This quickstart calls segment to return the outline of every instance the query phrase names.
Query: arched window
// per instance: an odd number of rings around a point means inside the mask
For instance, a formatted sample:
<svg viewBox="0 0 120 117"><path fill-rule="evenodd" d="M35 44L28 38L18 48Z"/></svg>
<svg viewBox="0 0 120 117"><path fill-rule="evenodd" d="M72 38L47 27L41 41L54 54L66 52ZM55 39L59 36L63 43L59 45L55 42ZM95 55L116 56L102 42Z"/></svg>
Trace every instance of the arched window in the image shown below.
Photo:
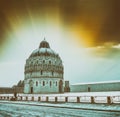
<svg viewBox="0 0 120 117"><path fill-rule="evenodd" d="M49 61L49 64L51 64L51 61Z"/></svg>
<svg viewBox="0 0 120 117"><path fill-rule="evenodd" d="M36 81L36 86L38 86L38 81Z"/></svg>
<svg viewBox="0 0 120 117"><path fill-rule="evenodd" d="M43 72L41 69L41 74L42 76Z"/></svg>
<svg viewBox="0 0 120 117"><path fill-rule="evenodd" d="M52 86L52 82L50 80L50 88Z"/></svg>
<svg viewBox="0 0 120 117"><path fill-rule="evenodd" d="M43 60L43 65L45 62L45 60Z"/></svg>
<svg viewBox="0 0 120 117"><path fill-rule="evenodd" d="M52 75L53 77L54 73L52 70Z"/></svg>
<svg viewBox="0 0 120 117"><path fill-rule="evenodd" d="M37 66L38 64L38 59L36 62Z"/></svg>
<svg viewBox="0 0 120 117"><path fill-rule="evenodd" d="M45 81L43 81L43 86L45 86Z"/></svg>

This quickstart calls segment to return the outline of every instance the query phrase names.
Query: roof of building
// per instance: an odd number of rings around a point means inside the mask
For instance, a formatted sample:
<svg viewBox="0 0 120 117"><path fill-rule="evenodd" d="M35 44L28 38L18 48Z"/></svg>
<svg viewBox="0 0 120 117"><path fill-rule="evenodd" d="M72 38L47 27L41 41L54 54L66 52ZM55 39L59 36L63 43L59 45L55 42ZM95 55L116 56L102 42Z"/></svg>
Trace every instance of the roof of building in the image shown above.
<svg viewBox="0 0 120 117"><path fill-rule="evenodd" d="M31 57L39 56L43 55L48 56L53 55L51 56L59 57L59 56L56 52L51 49L48 42L44 39L40 44L38 49L34 50L30 56Z"/></svg>
<svg viewBox="0 0 120 117"><path fill-rule="evenodd" d="M83 85L96 84L101 84L114 83L118 83L119 82L120 84L120 80L117 80L113 81L106 81L96 82L92 82L80 83L76 83L71 85Z"/></svg>

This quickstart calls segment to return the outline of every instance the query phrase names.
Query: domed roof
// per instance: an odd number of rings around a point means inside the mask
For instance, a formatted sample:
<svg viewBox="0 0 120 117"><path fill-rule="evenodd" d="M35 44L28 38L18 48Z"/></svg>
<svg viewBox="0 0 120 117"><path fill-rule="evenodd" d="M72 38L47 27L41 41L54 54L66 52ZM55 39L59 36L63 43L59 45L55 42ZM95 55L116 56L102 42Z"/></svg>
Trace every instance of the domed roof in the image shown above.
<svg viewBox="0 0 120 117"><path fill-rule="evenodd" d="M50 48L49 44L45 39L44 37L44 39L40 44L39 48Z"/></svg>
<svg viewBox="0 0 120 117"><path fill-rule="evenodd" d="M59 57L59 56L56 52L51 49L48 42L44 39L40 44L38 49L34 50L30 56L30 57L41 56L41 55L50 56L51 55L52 56Z"/></svg>
<svg viewBox="0 0 120 117"><path fill-rule="evenodd" d="M38 48L32 52L28 59L26 60L25 69L26 78L49 78L47 77L52 78L63 78L64 69L63 66L62 61L59 55L50 48L49 43L45 40L43 40L40 44ZM38 72L38 74L35 73ZM36 74L31 74L34 73ZM50 74L47 74L48 73Z"/></svg>

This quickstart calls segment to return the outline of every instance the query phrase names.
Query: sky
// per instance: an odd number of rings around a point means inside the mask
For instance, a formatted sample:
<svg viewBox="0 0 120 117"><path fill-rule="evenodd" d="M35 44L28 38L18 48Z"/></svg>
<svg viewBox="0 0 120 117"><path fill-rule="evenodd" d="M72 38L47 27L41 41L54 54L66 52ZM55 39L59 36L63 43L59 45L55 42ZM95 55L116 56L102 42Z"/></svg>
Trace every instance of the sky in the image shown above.
<svg viewBox="0 0 120 117"><path fill-rule="evenodd" d="M120 10L120 1L118 0L55 0L0 0L0 87L10 87L18 83L19 80L24 80L24 68L26 60L33 51L38 48L41 41L45 38L49 42L51 49L58 53L63 61L64 69L64 79L70 81L70 84L86 82L116 81L120 80L120 71L119 73L120 65Z"/></svg>

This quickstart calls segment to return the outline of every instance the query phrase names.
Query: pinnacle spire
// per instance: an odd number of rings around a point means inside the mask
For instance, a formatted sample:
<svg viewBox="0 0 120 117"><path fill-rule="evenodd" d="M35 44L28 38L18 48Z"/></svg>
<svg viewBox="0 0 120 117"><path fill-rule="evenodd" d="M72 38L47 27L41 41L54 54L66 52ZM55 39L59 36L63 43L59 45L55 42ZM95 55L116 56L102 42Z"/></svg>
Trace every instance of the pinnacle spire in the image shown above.
<svg viewBox="0 0 120 117"><path fill-rule="evenodd" d="M44 42L46 40L44 36Z"/></svg>

